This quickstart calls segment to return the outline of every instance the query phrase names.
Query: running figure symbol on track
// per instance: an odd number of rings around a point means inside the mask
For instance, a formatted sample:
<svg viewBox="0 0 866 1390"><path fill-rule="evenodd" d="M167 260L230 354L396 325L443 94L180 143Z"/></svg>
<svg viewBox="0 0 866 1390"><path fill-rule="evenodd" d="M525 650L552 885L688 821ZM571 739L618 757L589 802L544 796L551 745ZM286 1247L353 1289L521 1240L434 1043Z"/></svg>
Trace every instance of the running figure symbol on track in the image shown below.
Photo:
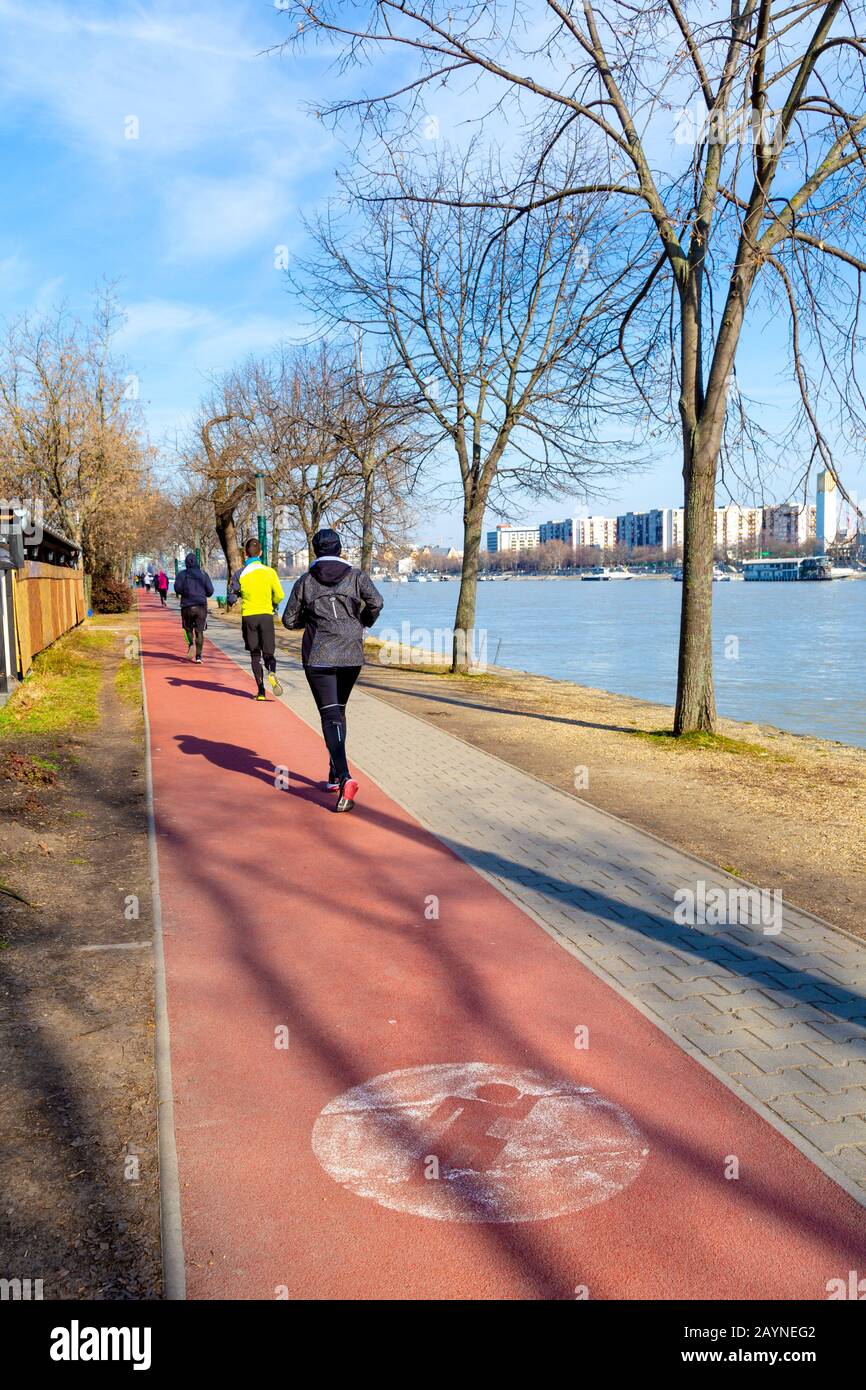
<svg viewBox="0 0 866 1390"><path fill-rule="evenodd" d="M347 1191L387 1208L438 1221L475 1222L517 1222L547 1220L607 1201L635 1181L649 1152L638 1125L626 1111L575 1078L546 1074L524 1067L472 1060L414 1066L376 1075L334 1097L321 1109L311 1136L313 1150L324 1171Z"/></svg>
<svg viewBox="0 0 866 1390"><path fill-rule="evenodd" d="M538 1100L537 1096L524 1094L515 1086L497 1083L475 1086L473 1096L453 1095L445 1097L429 1117L428 1124L435 1134L432 1144L444 1173L466 1168L481 1172L492 1168L510 1139L514 1123L527 1117Z"/></svg>

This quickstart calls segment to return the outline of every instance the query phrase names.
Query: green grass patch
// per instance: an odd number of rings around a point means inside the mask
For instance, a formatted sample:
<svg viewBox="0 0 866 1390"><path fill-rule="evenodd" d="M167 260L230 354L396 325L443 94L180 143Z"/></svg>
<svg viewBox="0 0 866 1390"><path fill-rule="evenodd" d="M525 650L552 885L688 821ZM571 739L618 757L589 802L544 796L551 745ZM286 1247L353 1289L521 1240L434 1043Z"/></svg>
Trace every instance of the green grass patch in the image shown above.
<svg viewBox="0 0 866 1390"><path fill-rule="evenodd" d="M135 708L141 708L141 680L140 665L138 661L125 659L121 661L115 676L115 688L120 698L126 703Z"/></svg>
<svg viewBox="0 0 866 1390"><path fill-rule="evenodd" d="M79 629L61 639L35 658L32 672L15 692L0 712L0 737L50 734L95 724L98 720L98 697L101 680L101 665L95 658L96 653L111 646L116 639L113 634Z"/></svg>
<svg viewBox="0 0 866 1390"><path fill-rule="evenodd" d="M703 731L695 731L676 737L671 730L642 731L634 730L634 736L654 746L673 751L707 751L718 752L765 761L790 762L790 758L753 743Z"/></svg>
<svg viewBox="0 0 866 1390"><path fill-rule="evenodd" d="M72 634L64 640L74 645L79 651L95 651L110 648L115 641L116 633L92 628L88 626Z"/></svg>
<svg viewBox="0 0 866 1390"><path fill-rule="evenodd" d="M47 759L35 757L17 750L0 750L0 777L27 785L54 785L57 780L58 764Z"/></svg>

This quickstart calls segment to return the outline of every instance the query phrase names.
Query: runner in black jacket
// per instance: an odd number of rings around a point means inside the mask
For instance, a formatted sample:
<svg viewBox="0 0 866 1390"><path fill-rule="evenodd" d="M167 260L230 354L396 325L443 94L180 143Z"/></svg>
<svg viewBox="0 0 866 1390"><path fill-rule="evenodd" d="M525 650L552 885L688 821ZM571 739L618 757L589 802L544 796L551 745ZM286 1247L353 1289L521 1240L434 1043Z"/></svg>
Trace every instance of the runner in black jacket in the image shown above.
<svg viewBox="0 0 866 1390"><path fill-rule="evenodd" d="M185 558L185 568L176 575L174 582L174 591L180 598L182 624L187 643L189 658L200 664L202 660L203 638L207 620L207 599L214 594L213 584L208 574L197 565L195 553L190 551Z"/></svg>
<svg viewBox="0 0 866 1390"><path fill-rule="evenodd" d="M340 557L341 545L339 534L328 528L318 531L311 541L316 558L309 570L294 585L281 618L286 629L303 629L302 658L305 673L321 716L323 736L330 755L328 789L338 791L337 811L351 811L358 793L358 782L351 777L346 756L346 717L345 708L364 661L364 629L372 626L382 609L384 601L367 574L355 568Z"/></svg>

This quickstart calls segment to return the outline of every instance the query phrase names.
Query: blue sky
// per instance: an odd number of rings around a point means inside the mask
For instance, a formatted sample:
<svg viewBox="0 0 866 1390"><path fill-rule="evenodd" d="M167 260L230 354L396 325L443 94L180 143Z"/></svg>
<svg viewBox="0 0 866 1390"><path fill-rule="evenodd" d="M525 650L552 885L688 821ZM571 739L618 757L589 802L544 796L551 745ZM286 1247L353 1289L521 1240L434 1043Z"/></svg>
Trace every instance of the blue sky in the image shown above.
<svg viewBox="0 0 866 1390"><path fill-rule="evenodd" d="M170 466L173 439L186 428L210 376L304 328L307 319L287 292L285 276L275 267L275 247L287 246L290 256L304 245L302 219L335 191L334 171L346 156L336 139L305 107L339 81L325 55L280 56L263 52L287 34L285 14L264 0L210 0L210 4L79 0L73 5L0 0L0 138L4 213L0 226L0 316L42 311L63 300L74 312L87 313L90 294L100 278L115 280L129 318L120 343L130 370L137 375L151 432ZM680 502L679 462L673 454L619 487L619 499L590 509L609 511ZM775 379L767 334L748 339L739 362L740 377L769 401L787 399L789 389ZM433 539L458 540L460 511L455 507L433 512L422 528ZM522 515L531 520L570 513L569 501L533 504ZM858 494L866 493L866 478L850 464L845 478ZM448 135L449 110L440 113L443 135Z"/></svg>

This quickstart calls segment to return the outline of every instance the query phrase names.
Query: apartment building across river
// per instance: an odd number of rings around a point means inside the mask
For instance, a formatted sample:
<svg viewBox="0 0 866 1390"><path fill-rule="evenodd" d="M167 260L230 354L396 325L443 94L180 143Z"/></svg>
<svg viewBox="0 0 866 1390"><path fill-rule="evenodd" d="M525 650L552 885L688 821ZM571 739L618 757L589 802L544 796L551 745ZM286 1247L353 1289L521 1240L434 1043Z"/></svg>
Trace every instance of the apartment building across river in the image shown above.
<svg viewBox="0 0 866 1390"><path fill-rule="evenodd" d="M564 543L575 550L592 549L602 552L615 550L657 550L668 555L681 554L684 543L684 508L660 508L642 512L628 512L615 517L605 516L576 517L544 522L537 527L520 527L502 524L487 533L487 550L493 552L530 550L553 541ZM733 557L750 556L777 543L800 546L816 538L816 505L788 503L763 507L749 507L732 504L714 509L714 544L721 554Z"/></svg>

